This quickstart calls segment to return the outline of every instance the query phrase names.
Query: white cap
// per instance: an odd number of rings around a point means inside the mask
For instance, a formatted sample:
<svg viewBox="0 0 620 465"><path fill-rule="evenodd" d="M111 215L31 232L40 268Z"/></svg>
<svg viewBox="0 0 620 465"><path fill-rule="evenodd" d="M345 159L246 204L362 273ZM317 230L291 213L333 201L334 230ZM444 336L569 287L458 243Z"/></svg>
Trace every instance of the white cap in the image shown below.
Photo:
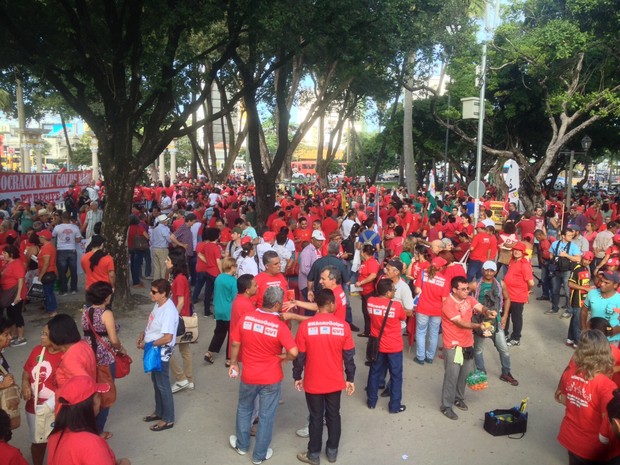
<svg viewBox="0 0 620 465"><path fill-rule="evenodd" d="M314 230L312 234L312 238L317 240L321 240L324 241L325 239L325 237L322 231L320 230Z"/></svg>
<svg viewBox="0 0 620 465"><path fill-rule="evenodd" d="M484 262L482 268L484 270L492 270L496 272L497 272L497 266L495 262L490 260L488 260Z"/></svg>

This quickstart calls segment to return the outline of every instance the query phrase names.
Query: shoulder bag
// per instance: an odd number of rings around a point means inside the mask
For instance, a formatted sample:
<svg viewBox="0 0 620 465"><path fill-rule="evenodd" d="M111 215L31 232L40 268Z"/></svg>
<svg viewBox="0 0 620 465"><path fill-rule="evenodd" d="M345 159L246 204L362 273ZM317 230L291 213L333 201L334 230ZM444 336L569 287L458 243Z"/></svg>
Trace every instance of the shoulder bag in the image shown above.
<svg viewBox="0 0 620 465"><path fill-rule="evenodd" d="M89 311L89 316L88 321L91 331L99 343L114 356L115 362L115 378L119 379L127 376L130 372L131 365L133 361L128 354L124 354L115 350L108 345L105 341L103 341L97 332L96 333L92 324L92 318L94 310Z"/></svg>
<svg viewBox="0 0 620 465"><path fill-rule="evenodd" d="M369 336L367 344L366 353L366 358L368 362L374 363L378 359L380 340L384 331L392 304L391 299L388 305L386 311L379 333L377 337Z"/></svg>
<svg viewBox="0 0 620 465"><path fill-rule="evenodd" d="M39 384L41 366L44 360L45 350L46 350L44 346L39 357L39 361L36 367L35 382L34 402L35 418L33 435L35 444L43 444L48 442L48 437L52 431L55 418L54 411L46 402L38 406Z"/></svg>
<svg viewBox="0 0 620 465"><path fill-rule="evenodd" d="M21 423L21 419L19 406L20 400L20 394L18 385L14 384L6 388L0 389L0 409L6 411L10 419L10 429L13 430L19 427ZM0 364L0 372L5 376L9 376L9 374L5 368Z"/></svg>

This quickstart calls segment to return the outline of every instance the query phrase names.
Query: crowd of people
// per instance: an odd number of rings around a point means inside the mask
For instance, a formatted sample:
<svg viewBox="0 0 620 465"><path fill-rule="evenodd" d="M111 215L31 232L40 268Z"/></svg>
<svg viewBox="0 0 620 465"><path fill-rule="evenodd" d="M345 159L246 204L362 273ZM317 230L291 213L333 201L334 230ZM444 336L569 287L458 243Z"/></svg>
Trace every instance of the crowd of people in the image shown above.
<svg viewBox="0 0 620 465"><path fill-rule="evenodd" d="M494 346L502 368L497 378L514 387L520 383L511 373L511 350L528 342L522 331L527 304L540 287L536 300L551 302L546 314L570 319L565 344L577 350L558 387L556 399L567 406L558 441L568 449L570 463L617 463L620 452L614 434L620 426L616 371L620 371L619 322L620 202L598 196L582 196L566 209L561 199L550 193L545 204L530 212L511 202L500 217L490 209L492 191L481 200L478 220L474 220L474 202L456 185L437 200L425 192L409 196L405 189L368 187L346 182L329 191L316 184L280 186L273 210L263 225L257 222L253 184L232 179L225 185L212 185L205 181L185 179L177 182L135 188L127 238L131 287L148 288L154 305L145 329L136 339L136 347L156 356L159 363L150 373L156 400L154 410L143 419L154 433L175 427L174 392L195 389L191 344L177 338L182 319L198 313L215 319L215 329L203 359L210 366L221 356L231 378L240 379L235 432L229 439L230 447L243 456L250 451L251 436L257 437L251 454L254 465L269 459L274 453L270 445L286 362L291 361L294 388L305 392L309 422L295 433L309 439L308 448L296 457L303 463L320 464L324 421L327 426L326 457L330 463L337 460L341 428L340 397L355 393L355 346L365 348L367 369L366 394L368 409L375 409L381 398L389 398L387 410L394 415L406 411L403 396L404 345L416 346L412 362L424 367L442 358L444 372L439 411L448 419L459 420L455 409L466 412L466 378L474 371L487 373L483 352ZM113 464L117 461L105 442L113 434L104 428L115 399L115 353L125 353L114 317L115 260L106 250L103 186L70 187L61 205L19 202L1 205L0 245L2 249L0 347L27 345L22 314L27 301L38 304L33 289L40 288L45 327L24 368L21 386L31 430L38 405L54 404L58 421L47 442L31 436L33 464L42 465L47 448L49 464L69 463L67 446L79 441L92 442ZM58 311L58 299L78 292L78 265L85 277L85 308L78 323ZM0 388L16 381L3 354L0 360L8 374L0 378ZM574 446L585 421L589 430L588 446ZM351 302L359 298L362 315L353 315Z"/></svg>

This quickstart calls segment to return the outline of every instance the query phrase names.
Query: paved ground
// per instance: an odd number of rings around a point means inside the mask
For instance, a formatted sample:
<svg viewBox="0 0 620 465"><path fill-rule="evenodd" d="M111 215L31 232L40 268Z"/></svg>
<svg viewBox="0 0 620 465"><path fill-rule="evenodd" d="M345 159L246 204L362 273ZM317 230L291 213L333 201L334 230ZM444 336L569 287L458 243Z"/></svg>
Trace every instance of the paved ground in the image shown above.
<svg viewBox="0 0 620 465"><path fill-rule="evenodd" d="M543 314L549 305L534 301L526 307L522 346L511 349L513 375L521 382L517 388L499 380L500 369L498 353L492 348L486 351L486 367L489 374L489 388L484 391L468 391L466 400L470 408L468 412L458 411L459 421L448 420L438 411L444 363L438 358L433 365L419 366L412 361L413 352L405 353L403 403L407 405L407 411L396 415L387 413L387 399L381 399L375 411L367 409L364 389L368 372L363 362L365 340L358 338L356 393L350 398L343 397L342 407L343 429L338 464L457 464L462 465L485 463L520 464L559 464L567 462L566 451L555 441L563 413L563 407L553 401L553 394L560 375L573 351L563 345L569 321ZM117 317L122 329L120 335L135 362L129 377L118 381L118 402L111 410L107 428L115 435L109 442L117 457L129 457L133 464L251 464L250 455L238 456L228 445L228 437L234 430L238 382L227 377L223 354L210 366L201 359L211 338L215 323L211 318L200 318L200 339L193 346L196 390L174 394L177 423L173 429L154 434L140 418L153 411L154 403L150 377L142 372L140 351L134 348L135 335L144 328L151 304L141 305ZM307 413L303 394L293 390L290 364L286 367L282 404L278 411L272 444L274 455L267 463L278 465L299 463L294 456L307 447L307 440L296 437L295 430L303 426ZM523 397L529 397L528 409L530 416L528 431L523 439L495 438L486 433L482 426L485 411L518 405ZM31 321L39 311L32 304L26 314L28 345L6 350L5 355L20 379L22 366L34 344L44 323ZM11 441L29 458L27 427L24 420ZM78 295L58 298L63 310L77 315L81 302ZM354 298L354 320L359 326L362 321L359 298ZM148 288L140 292L146 296Z"/></svg>

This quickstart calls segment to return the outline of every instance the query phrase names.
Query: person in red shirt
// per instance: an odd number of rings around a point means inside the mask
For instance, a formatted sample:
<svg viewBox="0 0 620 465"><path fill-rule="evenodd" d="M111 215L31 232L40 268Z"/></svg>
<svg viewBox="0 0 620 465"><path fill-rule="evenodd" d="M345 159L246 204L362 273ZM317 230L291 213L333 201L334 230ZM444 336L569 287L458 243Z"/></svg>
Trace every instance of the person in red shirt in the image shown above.
<svg viewBox="0 0 620 465"><path fill-rule="evenodd" d="M301 252L305 246L304 243L308 244L311 240L312 233L312 229L308 227L308 220L304 217L300 217L298 222L298 226L294 232L294 240L295 244L296 252Z"/></svg>
<svg viewBox="0 0 620 465"><path fill-rule="evenodd" d="M532 217L532 213L530 211L526 211L523 216L523 217L516 225L520 232L520 237L522 238L529 234L533 235L536 228L536 220Z"/></svg>
<svg viewBox="0 0 620 465"><path fill-rule="evenodd" d="M361 256L362 262L359 269L357 281L354 285L358 288L362 288L361 295L361 306L364 319L364 331L358 334L359 337L369 337L370 333L370 318L367 307L368 300L374 292L375 288L375 279L379 273L380 267L379 263L375 258L375 247L370 244L364 244L361 250Z"/></svg>
<svg viewBox="0 0 620 465"><path fill-rule="evenodd" d="M452 420L457 420L458 416L452 409L453 405L464 411L469 410L464 401L467 375L474 370L473 348L474 344L473 330L482 328L483 323L472 323L473 312L482 312L485 318L491 319L496 317L497 312L491 310L478 303L475 298L469 295L470 289L467 279L461 276L456 276L450 283L451 293L444 301L442 307L442 326L444 365L445 369L442 389L440 410L443 415Z"/></svg>
<svg viewBox="0 0 620 465"><path fill-rule="evenodd" d="M7 412L0 410L0 457L2 457L3 462L1 463L8 465L28 465L28 463L23 456L19 449L8 444L8 442L12 437L11 424L11 420ZM41 457L41 463L43 461Z"/></svg>
<svg viewBox="0 0 620 465"><path fill-rule="evenodd" d="M308 450L297 455L300 461L308 463L318 463L322 447L323 422L324 418L328 429L328 437L326 445L326 454L330 462L336 462L341 433L340 403L342 389L346 390L346 395L351 396L355 391L354 378L356 369L354 360L355 348L349 326L341 319L334 315L337 299L330 289L321 289L314 297L319 312L313 317L301 323L296 336L296 342L299 353L293 364L293 376L297 391L304 390L310 416ZM346 378L343 378L343 365Z"/></svg>
<svg viewBox="0 0 620 465"><path fill-rule="evenodd" d="M104 251L105 239L99 235L94 235L87 248L86 253L82 256L80 264L85 274L86 289L94 283L98 281L103 281L110 284L114 287L116 278L113 257Z"/></svg>
<svg viewBox="0 0 620 465"><path fill-rule="evenodd" d="M256 309L256 305L252 301L258 290L258 286L255 277L250 274L243 274L237 278L237 295L233 301L231 310L230 329L230 334L239 322L246 314L254 312ZM238 361L242 361L242 354L240 350L238 358ZM230 345L229 347L228 353L230 353Z"/></svg>
<svg viewBox="0 0 620 465"><path fill-rule="evenodd" d="M56 315L57 303L54 291L54 284L57 278L56 255L56 249L52 242L52 233L48 230L41 230L37 235L42 245L38 255L38 277L43 286L44 294L44 303L47 316L52 317Z"/></svg>
<svg viewBox="0 0 620 465"><path fill-rule="evenodd" d="M377 297L370 297L368 301L368 311L371 321L371 336L379 339L379 350L377 358L370 366L367 388L367 407L373 410L377 405L379 384L384 381L386 370L390 375L390 399L388 407L390 413L399 413L405 411L406 406L401 403L402 398L403 342L401 324L412 312L405 312L400 302L394 301L395 285L391 279L380 279L377 285ZM383 332L379 335L383 325Z"/></svg>
<svg viewBox="0 0 620 465"><path fill-rule="evenodd" d="M263 297L267 289L271 287L280 287L286 292L288 289L288 282L284 275L280 271L281 260L276 251L268 250L263 255L263 262L265 266L265 271L260 273L256 276L256 280L258 289L253 301L259 309L263 304Z"/></svg>
<svg viewBox="0 0 620 465"><path fill-rule="evenodd" d="M467 278L469 282L481 279L482 275L482 264L496 255L497 243L486 230L486 225L480 221L476 226L477 233L474 237L470 249L470 253L467 274Z"/></svg>
<svg viewBox="0 0 620 465"><path fill-rule="evenodd" d="M281 288L274 286L264 292L263 305L254 312L246 314L230 333L231 347L231 359L228 373L230 378L236 378L240 371L238 359L239 350L243 349L243 368L241 375L236 420L236 434L229 437L229 445L241 455L245 455L250 448L250 432L255 400L259 397L259 423L252 457L253 463L260 463L273 455L273 451L269 446L281 391L281 382L283 378L283 362L294 360L298 354L298 349L291 333L285 323L276 314L281 310L285 293Z"/></svg>
<svg viewBox="0 0 620 465"><path fill-rule="evenodd" d="M511 335L507 342L508 346L516 346L520 345L521 333L523 325L523 314L524 306L529 300L529 292L534 286L534 280L531 262L525 256L526 247L523 242L519 242L513 246L512 251L513 258L508 266L508 270L505 276L504 281L508 289L511 302L509 312L510 320L506 321L505 331L507 335L508 333L511 320L513 325L513 330Z"/></svg>
<svg viewBox="0 0 620 465"><path fill-rule="evenodd" d="M214 290L215 279L222 269L222 252L217 242L220 236L220 230L217 228L206 228L203 232L203 241L198 243L196 247L197 260L196 269L196 282L192 296L192 302L197 303L203 284L205 288L204 297L204 316L207 317L211 315L211 303Z"/></svg>
<svg viewBox="0 0 620 465"><path fill-rule="evenodd" d="M326 218L322 222L322 230L325 236L329 238L331 234L339 229L339 223L333 217L333 211L330 209L326 209Z"/></svg>

